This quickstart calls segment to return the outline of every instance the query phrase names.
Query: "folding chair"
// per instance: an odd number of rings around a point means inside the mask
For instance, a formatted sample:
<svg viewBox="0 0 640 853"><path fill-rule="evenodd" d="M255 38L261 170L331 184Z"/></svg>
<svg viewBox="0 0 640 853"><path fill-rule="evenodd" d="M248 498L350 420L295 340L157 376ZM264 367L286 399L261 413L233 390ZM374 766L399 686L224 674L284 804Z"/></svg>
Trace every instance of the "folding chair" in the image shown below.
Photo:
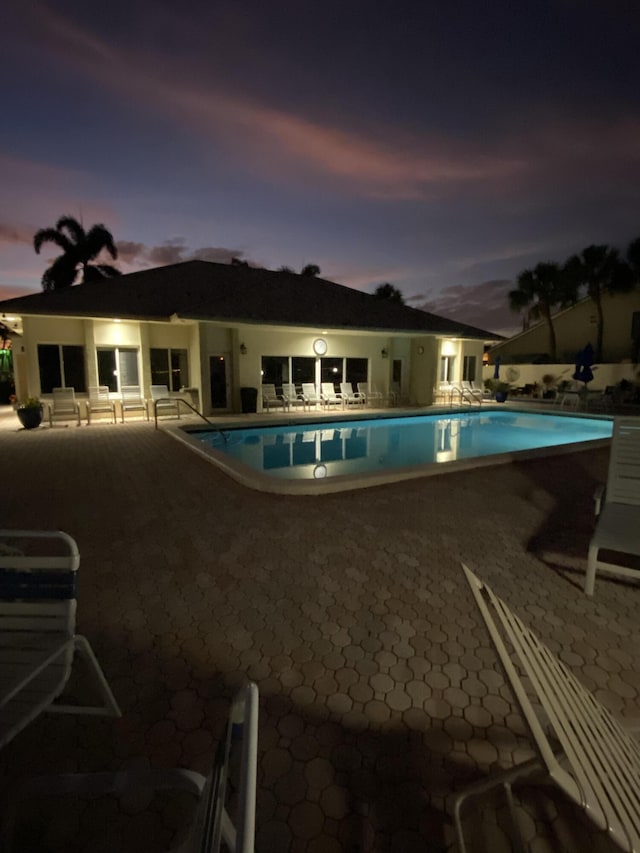
<svg viewBox="0 0 640 853"><path fill-rule="evenodd" d="M461 853L466 850L460 810L468 797L486 792L503 784L516 826L511 789L512 782L541 770L601 830L624 851L640 851L640 744L555 656L491 589L463 565L465 575L535 746L538 757L473 785L458 793L454 801L454 817ZM546 725L551 726L551 735L544 730Z"/></svg>
<svg viewBox="0 0 640 853"><path fill-rule="evenodd" d="M184 769L172 769L131 772L72 774L39 777L26 781L15 790L5 817L3 851L11 853L15 827L18 822L21 803L28 803L34 796L85 795L94 796L112 794L122 796L133 790L145 789L155 791L177 790L189 792L198 798L198 804L187 836L179 846L172 847L168 853L218 853L222 842L231 853L254 853L257 772L258 710L258 687L249 681L240 690L232 703L226 728L217 750L213 767L208 776ZM229 795L230 781L234 783L233 807ZM231 779L239 762L239 779Z"/></svg>
<svg viewBox="0 0 640 853"><path fill-rule="evenodd" d="M0 546L0 747L4 746L20 731L44 711L64 713L122 716L119 707L87 639L75 633L76 611L76 582L80 556L75 539L60 531L0 530L0 542L11 539L34 552L28 554L7 545ZM102 705L91 706L57 704L53 701L62 694L71 674L75 651L83 657L91 670L98 690L102 697ZM41 555L43 541L48 547L46 556ZM58 548L51 549L51 541L58 543Z"/></svg>

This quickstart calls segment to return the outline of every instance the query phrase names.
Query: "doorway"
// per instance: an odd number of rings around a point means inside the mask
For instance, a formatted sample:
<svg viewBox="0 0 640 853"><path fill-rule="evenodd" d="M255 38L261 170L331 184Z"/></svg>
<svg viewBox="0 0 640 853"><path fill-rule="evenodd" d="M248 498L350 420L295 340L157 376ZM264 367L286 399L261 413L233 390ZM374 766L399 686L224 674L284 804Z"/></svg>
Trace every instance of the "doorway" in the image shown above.
<svg viewBox="0 0 640 853"><path fill-rule="evenodd" d="M228 409L227 374L227 361L224 355L217 355L209 357L210 377L210 389L211 405L212 409Z"/></svg>

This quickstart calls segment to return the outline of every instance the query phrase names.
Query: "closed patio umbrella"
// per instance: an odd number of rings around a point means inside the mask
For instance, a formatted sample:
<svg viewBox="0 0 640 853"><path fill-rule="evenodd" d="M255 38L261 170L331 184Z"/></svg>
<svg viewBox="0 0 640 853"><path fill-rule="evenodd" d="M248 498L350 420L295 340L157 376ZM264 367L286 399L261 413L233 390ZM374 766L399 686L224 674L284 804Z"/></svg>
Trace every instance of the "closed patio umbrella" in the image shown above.
<svg viewBox="0 0 640 853"><path fill-rule="evenodd" d="M581 351L576 354L576 369L572 378L577 381L584 382L586 389L586 384L594 379L594 375L591 368L594 362L594 351L592 346L589 342Z"/></svg>
<svg viewBox="0 0 640 853"><path fill-rule="evenodd" d="M497 356L495 360L494 373L493 378L497 380L500 378L500 374L501 358L500 356Z"/></svg>

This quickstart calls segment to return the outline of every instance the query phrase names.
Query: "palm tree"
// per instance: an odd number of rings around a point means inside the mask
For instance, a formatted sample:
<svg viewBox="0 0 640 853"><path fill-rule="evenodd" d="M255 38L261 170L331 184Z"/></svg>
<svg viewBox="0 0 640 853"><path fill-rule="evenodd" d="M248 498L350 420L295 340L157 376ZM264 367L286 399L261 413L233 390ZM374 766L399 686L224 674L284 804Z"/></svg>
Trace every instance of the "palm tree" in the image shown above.
<svg viewBox="0 0 640 853"><path fill-rule="evenodd" d="M605 245L590 245L579 254L572 256L565 265L566 272L578 287L585 287L588 295L595 303L597 319L597 336L595 356L596 361L602 361L604 322L602 304L602 297L605 292L611 295L630 291L635 285L636 281L631 266L619 257L619 250ZM632 259L635 251L630 246Z"/></svg>
<svg viewBox="0 0 640 853"><path fill-rule="evenodd" d="M55 228L40 229L34 236L34 248L38 255L44 242L53 242L63 250L63 254L56 258L42 276L42 286L44 290L54 290L69 287L74 283L81 268L83 284L120 274L119 270L107 264L91 264L104 249L114 258L117 259L117 250L111 233L101 224L94 225L87 233L77 220L70 216L63 216L57 222Z"/></svg>
<svg viewBox="0 0 640 853"><path fill-rule="evenodd" d="M626 260L632 271L635 277L635 281L636 287L640 282L640 237L638 237L629 244L626 254Z"/></svg>
<svg viewBox="0 0 640 853"><path fill-rule="evenodd" d="M401 291L396 287L394 285L387 282L379 285L376 288L373 295L379 299L401 304L404 304L404 297Z"/></svg>
<svg viewBox="0 0 640 853"><path fill-rule="evenodd" d="M557 359L557 352L556 337L551 315L554 307L558 306L564 307L577 300L577 290L574 286L573 281L556 262L544 262L536 265L534 269L526 269L517 276L517 289L511 290L508 295L511 309L515 311L521 311L528 308L530 317L541 317L547 322L549 333L549 354L553 362Z"/></svg>

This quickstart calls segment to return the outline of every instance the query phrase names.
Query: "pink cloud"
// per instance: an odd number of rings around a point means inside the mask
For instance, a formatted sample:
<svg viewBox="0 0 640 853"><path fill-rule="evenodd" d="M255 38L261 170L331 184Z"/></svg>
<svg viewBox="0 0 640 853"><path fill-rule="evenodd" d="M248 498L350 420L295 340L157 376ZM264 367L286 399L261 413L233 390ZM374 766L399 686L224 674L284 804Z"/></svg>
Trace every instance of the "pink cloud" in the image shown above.
<svg viewBox="0 0 640 853"><path fill-rule="evenodd" d="M431 291L410 298L409 302L413 307L456 320L507 336L514 334L520 328L518 316L509 309L508 293L513 287L513 282L506 280L492 280L469 286L455 285L443 289L435 294Z"/></svg>

